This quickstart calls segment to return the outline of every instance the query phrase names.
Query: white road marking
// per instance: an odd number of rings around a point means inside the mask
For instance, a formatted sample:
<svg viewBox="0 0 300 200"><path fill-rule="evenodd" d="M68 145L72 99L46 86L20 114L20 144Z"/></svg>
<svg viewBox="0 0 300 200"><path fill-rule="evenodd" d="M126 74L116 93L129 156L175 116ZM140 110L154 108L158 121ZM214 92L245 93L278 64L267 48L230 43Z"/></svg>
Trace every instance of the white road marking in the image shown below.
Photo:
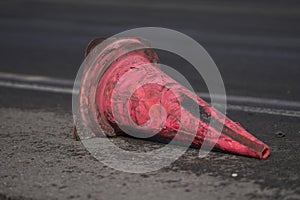
<svg viewBox="0 0 300 200"><path fill-rule="evenodd" d="M245 106L235 105L227 104L227 109L230 110L241 111L253 113L260 113L265 114L276 115L292 117L300 117L300 111L292 110L277 109L271 108L258 107L250 106Z"/></svg>
<svg viewBox="0 0 300 200"><path fill-rule="evenodd" d="M73 94L73 89L67 88L58 87L50 86L45 86L33 84L23 83L14 83L10 82L0 81L0 86L5 87L21 89L30 90L43 91L57 93Z"/></svg>
<svg viewBox="0 0 300 200"><path fill-rule="evenodd" d="M300 102L280 100L276 99L270 99L253 97L237 96L227 95L227 101L231 103L227 104L227 110L232 110L239 111L257 113L294 117L300 117L300 110L291 110L300 108ZM0 87L4 87L20 89L28 90L43 91L48 92L69 94L78 93L78 91L73 91L73 85L74 81L66 79L60 79L42 76L27 75L15 74L0 72ZM198 93L200 97L205 98L210 98L210 94L206 93ZM269 107L237 105L239 104L258 104ZM290 109L281 109L271 108L275 106L282 108L292 108ZM223 97L219 95L213 95L217 99Z"/></svg>
<svg viewBox="0 0 300 200"><path fill-rule="evenodd" d="M33 75L17 74L12 73L0 72L0 80L3 81L7 80L21 82L25 82L43 84L43 83L48 84L53 84L67 86L73 86L74 82L73 80L64 79L54 78L50 77Z"/></svg>
<svg viewBox="0 0 300 200"><path fill-rule="evenodd" d="M254 97L245 96L227 95L226 97L227 101L229 101L233 103L235 103L242 104L240 103L247 104L258 104L265 105L270 107L274 106L282 108L291 108L296 109L294 108L300 109L300 102L293 101L289 101L277 99L273 99ZM203 98L210 98L210 94L208 93L198 93L199 96ZM212 95L216 100L225 98L223 96L216 94L212 94Z"/></svg>

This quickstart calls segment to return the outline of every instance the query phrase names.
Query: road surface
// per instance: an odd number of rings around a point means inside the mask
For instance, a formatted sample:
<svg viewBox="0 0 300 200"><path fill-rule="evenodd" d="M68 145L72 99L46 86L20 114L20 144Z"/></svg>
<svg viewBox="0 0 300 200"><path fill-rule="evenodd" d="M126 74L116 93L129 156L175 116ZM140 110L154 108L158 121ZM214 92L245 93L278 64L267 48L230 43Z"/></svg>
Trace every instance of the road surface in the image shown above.
<svg viewBox="0 0 300 200"><path fill-rule="evenodd" d="M38 0L24 1L13 0L1 2L0 25L0 42L1 48L0 75L0 199L185 199L300 199L300 162L299 157L300 143L300 25L300 3L296 1L254 1L243 3L236 1L183 1L137 1L98 1ZM71 95L72 83L83 60L84 49L89 40L95 37L107 37L128 29L148 26L163 27L177 30L190 36L204 46L216 63L222 75L228 97L228 117L239 122L250 132L269 145L271 149L271 156L265 161L218 152L211 152L206 158L198 159L198 149L190 149L179 159L170 166L154 172L143 174L131 174L118 171L105 166L91 156L80 142L72 139L71 132L72 126ZM207 90L200 77L195 75L190 66L175 56L161 52L162 62L175 67L178 71L182 72L200 94L207 97ZM121 137L113 139L120 145L130 149L137 145L161 147L160 143ZM37 78L37 76L46 77L47 82Z"/></svg>

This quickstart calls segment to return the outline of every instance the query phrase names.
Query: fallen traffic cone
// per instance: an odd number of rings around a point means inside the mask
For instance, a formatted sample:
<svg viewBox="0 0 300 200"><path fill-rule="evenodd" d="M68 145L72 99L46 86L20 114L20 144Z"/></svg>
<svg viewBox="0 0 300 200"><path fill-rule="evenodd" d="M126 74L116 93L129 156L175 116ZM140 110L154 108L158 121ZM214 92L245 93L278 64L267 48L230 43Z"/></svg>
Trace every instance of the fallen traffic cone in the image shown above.
<svg viewBox="0 0 300 200"><path fill-rule="evenodd" d="M268 146L253 136L237 123L232 121L219 112L199 97L178 83L159 69L156 65L158 58L154 51L149 48L143 40L136 38L115 38L103 41L103 39L95 39L88 46L86 52L86 57L92 49L100 43L100 47L97 52L94 52L94 60L88 62L82 76L79 98L79 110L80 116L83 122L92 129L94 133L100 133L100 128L108 136L114 136L126 134L119 126L126 127L151 135L154 132L159 131L156 135L157 138L172 140L180 128L185 133L175 138L180 142L184 142L189 141L190 137L194 137L191 133L196 130L196 136L192 139L192 144L199 147L203 144L204 139L215 145L213 148L232 153L263 159L267 158L270 151ZM185 100L194 101L199 107L202 116L200 119L196 117L180 105ZM224 120L224 126L220 134L214 128L209 125L210 120L222 123L222 117ZM155 105L161 105L165 110L163 111ZM124 78L129 71L131 77ZM136 127L144 127L140 130ZM129 52L128 49L134 49ZM117 112L117 116L113 114Z"/></svg>

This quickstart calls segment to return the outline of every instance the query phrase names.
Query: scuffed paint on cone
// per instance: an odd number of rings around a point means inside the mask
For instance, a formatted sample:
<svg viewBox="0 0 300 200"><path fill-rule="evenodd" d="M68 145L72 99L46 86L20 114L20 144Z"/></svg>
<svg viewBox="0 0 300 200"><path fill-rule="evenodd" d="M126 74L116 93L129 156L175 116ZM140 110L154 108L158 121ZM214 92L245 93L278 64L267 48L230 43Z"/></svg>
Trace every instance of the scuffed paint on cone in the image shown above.
<svg viewBox="0 0 300 200"><path fill-rule="evenodd" d="M114 38L101 43L102 46L96 57L93 68L84 72L80 89L79 102L79 106L81 117L85 123L92 129L94 133L100 132L99 127L109 136L115 136L125 134L119 127L121 125L127 127L135 127L132 123L138 126L143 126L143 132L148 133L152 133L158 131L155 137L170 140L176 135L180 125L183 132L177 139L181 142L188 141L188 138L195 136L191 134L196 128L197 134L193 140L192 144L199 147L203 144L204 138L214 144L214 148L231 153L263 159L267 158L270 151L268 146L250 134L239 124L226 117L200 98L171 78L157 67L158 60L157 56L153 50L149 49L145 41L137 38ZM201 119L197 118L184 108L181 107L181 103L185 101L193 101L197 103L201 112ZM221 123L225 117L224 126L221 134L208 124L209 120L214 120ZM86 55L98 44L104 39L96 39L91 42L87 48ZM124 50L136 47L141 48L124 54ZM131 75L130 78L121 79L128 71ZM160 105L165 109L164 112L154 105ZM118 113L117 121L113 113ZM138 86L141 82L150 84L145 84ZM126 104L125 99L130 99Z"/></svg>

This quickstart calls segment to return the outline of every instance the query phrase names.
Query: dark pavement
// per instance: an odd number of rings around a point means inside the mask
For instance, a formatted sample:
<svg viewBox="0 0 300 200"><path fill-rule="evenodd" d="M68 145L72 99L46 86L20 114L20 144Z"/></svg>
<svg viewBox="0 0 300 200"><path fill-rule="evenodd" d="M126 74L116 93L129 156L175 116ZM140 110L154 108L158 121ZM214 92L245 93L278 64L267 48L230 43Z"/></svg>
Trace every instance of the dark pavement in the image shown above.
<svg viewBox="0 0 300 200"><path fill-rule="evenodd" d="M279 114L248 112L229 109L228 116L234 120L239 122L248 130L271 147L271 156L265 161L217 152L212 152L204 159L197 158L198 149L191 149L171 166L158 171L145 174L130 174L110 169L93 158L78 141L74 141L71 136L72 122L71 95L67 94L9 88L0 86L0 199L168 199L296 199L300 199L300 128L299 117L289 117ZM300 102L300 3L296 1L254 1L243 3L236 1L219 2L215 1L166 1L162 2L130 1L110 2L90 1L53 1L47 0L17 1L0 1L0 41L1 49L0 72L36 75L73 80L82 61L85 47L92 37L108 37L119 32L136 27L154 26L175 29L192 37L205 47L218 66L222 75L228 96L253 97ZM173 66L185 75L198 92L206 92L205 86L186 62L162 52L161 57L163 63ZM150 146L162 144L129 138L115 138L115 142L125 146L143 145ZM299 107L285 106L278 104L276 108L300 111ZM267 106L256 102L255 106L263 108ZM279 137L276 133L282 131L286 137ZM275 105L269 105L268 109L274 109ZM238 177L232 177L232 173L237 173Z"/></svg>

